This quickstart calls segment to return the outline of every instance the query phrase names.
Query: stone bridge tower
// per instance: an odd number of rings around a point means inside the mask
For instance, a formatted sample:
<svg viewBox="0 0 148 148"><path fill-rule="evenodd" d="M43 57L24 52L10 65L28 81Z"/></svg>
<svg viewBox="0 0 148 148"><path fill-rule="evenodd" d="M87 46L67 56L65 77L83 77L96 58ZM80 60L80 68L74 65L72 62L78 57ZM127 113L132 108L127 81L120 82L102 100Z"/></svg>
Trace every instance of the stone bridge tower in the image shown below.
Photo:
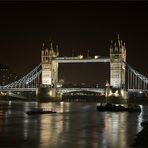
<svg viewBox="0 0 148 148"><path fill-rule="evenodd" d="M53 48L53 46L51 42L50 45L50 49L44 47L44 44L43 44L41 56L42 68L42 79L41 77L42 82L42 86L47 87L55 87L58 81L58 63L52 60L54 59L54 58L59 56L58 47L57 45L56 49L57 47L56 52Z"/></svg>
<svg viewBox="0 0 148 148"><path fill-rule="evenodd" d="M125 43L122 42L122 39L121 41L118 34L118 38L117 42L115 42L111 41L110 52L110 85L114 88L119 89L123 89L121 88L125 89L125 71L126 55L126 50Z"/></svg>
<svg viewBox="0 0 148 148"><path fill-rule="evenodd" d="M38 101L47 101L55 99L56 95L56 87L58 80L58 63L53 59L59 56L58 47L57 45L56 49L57 47L56 52L53 48L52 42L51 44L50 42L50 47L49 49L44 46L44 42L43 45L41 53L41 60L42 70L41 81L41 85L38 89L36 94L37 94Z"/></svg>

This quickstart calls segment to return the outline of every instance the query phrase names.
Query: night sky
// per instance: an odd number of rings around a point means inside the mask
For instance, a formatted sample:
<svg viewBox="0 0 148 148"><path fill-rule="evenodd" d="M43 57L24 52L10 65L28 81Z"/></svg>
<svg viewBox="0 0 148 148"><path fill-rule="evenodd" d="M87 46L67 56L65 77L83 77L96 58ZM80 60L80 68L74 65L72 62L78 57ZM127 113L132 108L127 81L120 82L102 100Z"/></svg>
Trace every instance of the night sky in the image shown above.
<svg viewBox="0 0 148 148"><path fill-rule="evenodd" d="M0 64L6 64L15 72L22 75L27 73L33 69L36 65L40 63L40 54L43 41L48 46L51 39L54 45L58 44L59 46L60 56L71 56L74 49L74 55L82 54L86 55L88 49L91 56L98 55L105 56L109 56L110 41L117 39L117 34L120 34L120 38L126 43L127 53L127 62L134 68L146 76L148 76L148 67L147 69L148 59L148 3L134 2L21 2L0 2ZM100 64L74 65L69 66L69 64L60 66L59 77L64 79L68 82L80 81L83 82L97 82L102 80L104 75L108 79L106 75L110 70L104 70L104 67L110 68L109 66Z"/></svg>

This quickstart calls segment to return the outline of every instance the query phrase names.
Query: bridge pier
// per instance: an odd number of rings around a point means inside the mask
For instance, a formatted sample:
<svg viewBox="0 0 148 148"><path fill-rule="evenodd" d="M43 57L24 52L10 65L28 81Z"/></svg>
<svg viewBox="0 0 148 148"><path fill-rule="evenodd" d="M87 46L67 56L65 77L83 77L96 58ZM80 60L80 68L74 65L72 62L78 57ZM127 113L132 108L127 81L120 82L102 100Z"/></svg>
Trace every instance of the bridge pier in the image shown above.
<svg viewBox="0 0 148 148"><path fill-rule="evenodd" d="M60 101L60 98L58 97L56 88L46 87L42 87L38 88L36 92L37 100L39 102L45 102L56 101Z"/></svg>
<svg viewBox="0 0 148 148"><path fill-rule="evenodd" d="M108 87L107 86L105 94L106 100L106 102L117 103L127 103L128 101L128 92L124 89L120 88L116 88Z"/></svg>

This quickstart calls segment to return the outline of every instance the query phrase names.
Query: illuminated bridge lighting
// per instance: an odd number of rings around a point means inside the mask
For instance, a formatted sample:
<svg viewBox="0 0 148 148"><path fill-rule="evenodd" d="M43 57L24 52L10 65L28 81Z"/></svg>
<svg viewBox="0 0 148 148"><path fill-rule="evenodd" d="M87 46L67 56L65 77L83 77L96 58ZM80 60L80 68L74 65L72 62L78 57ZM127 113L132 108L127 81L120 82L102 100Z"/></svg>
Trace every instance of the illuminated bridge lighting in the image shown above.
<svg viewBox="0 0 148 148"><path fill-rule="evenodd" d="M58 57L60 58L56 58L52 60L55 61L59 63L90 63L105 62L110 62L110 59L108 58L102 58L94 59L96 58L89 59L85 58L87 59L83 59L75 57Z"/></svg>

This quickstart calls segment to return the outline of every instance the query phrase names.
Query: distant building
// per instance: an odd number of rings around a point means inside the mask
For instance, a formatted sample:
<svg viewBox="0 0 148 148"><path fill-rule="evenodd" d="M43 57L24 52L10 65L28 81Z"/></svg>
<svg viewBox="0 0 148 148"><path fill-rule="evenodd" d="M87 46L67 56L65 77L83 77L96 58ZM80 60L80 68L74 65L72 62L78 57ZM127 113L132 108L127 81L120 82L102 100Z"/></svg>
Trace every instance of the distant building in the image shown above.
<svg viewBox="0 0 148 148"><path fill-rule="evenodd" d="M0 64L0 86L3 86L12 82L16 81L18 78L18 76L9 69L9 67L3 64Z"/></svg>

